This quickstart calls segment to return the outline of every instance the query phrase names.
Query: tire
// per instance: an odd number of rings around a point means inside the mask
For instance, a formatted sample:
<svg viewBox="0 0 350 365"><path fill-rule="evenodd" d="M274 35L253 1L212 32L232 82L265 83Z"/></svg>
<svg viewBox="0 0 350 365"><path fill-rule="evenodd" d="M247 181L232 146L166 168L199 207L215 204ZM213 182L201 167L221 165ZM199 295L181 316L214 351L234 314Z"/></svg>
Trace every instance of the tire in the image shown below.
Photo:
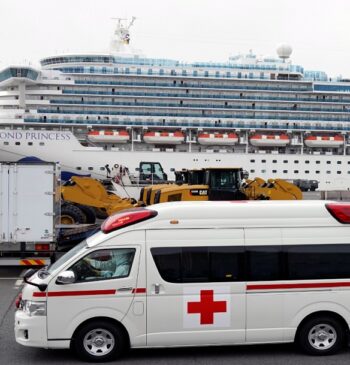
<svg viewBox="0 0 350 365"><path fill-rule="evenodd" d="M86 223L89 224L94 224L96 221L96 217L94 209L88 206L80 205L75 205L85 214L86 218Z"/></svg>
<svg viewBox="0 0 350 365"><path fill-rule="evenodd" d="M108 216L107 212L99 208L94 208L95 216L99 219L106 219Z"/></svg>
<svg viewBox="0 0 350 365"><path fill-rule="evenodd" d="M304 352L310 355L331 355L337 353L344 347L346 338L346 331L342 323L338 320L329 316L322 316L318 317L315 317L308 320L304 323L298 332L297 343Z"/></svg>
<svg viewBox="0 0 350 365"><path fill-rule="evenodd" d="M71 204L63 204L61 208L61 215L60 219L61 223L66 224L82 224L86 223L86 217L82 210L78 208L78 207Z"/></svg>
<svg viewBox="0 0 350 365"><path fill-rule="evenodd" d="M128 347L128 341L123 331L116 325L103 320L96 320L85 325L77 331L74 337L73 347L80 358L83 360L91 362L106 362L120 357L124 354Z"/></svg>

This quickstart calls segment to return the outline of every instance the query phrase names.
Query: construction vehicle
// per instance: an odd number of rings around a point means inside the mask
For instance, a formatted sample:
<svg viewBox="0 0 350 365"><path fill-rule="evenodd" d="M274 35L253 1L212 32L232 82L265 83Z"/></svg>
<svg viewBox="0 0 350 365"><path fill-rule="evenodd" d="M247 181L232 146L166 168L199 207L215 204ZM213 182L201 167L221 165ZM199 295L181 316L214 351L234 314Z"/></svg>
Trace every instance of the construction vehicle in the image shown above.
<svg viewBox="0 0 350 365"><path fill-rule="evenodd" d="M281 179L269 179L267 182L259 177L248 181L246 172L241 168L207 168L200 170L183 170L177 173L177 181L175 184L159 185L155 185L145 188L141 191L139 205L150 205L164 202L198 200L196 201L219 200L302 200L302 193L298 187Z"/></svg>
<svg viewBox="0 0 350 365"><path fill-rule="evenodd" d="M69 224L80 223L94 223L96 218L96 209L101 213L108 216L119 211L137 206L145 206L165 202L194 200L198 201L217 200L297 200L302 199L302 194L299 188L292 184L280 179L266 181L259 178L248 180L246 172L241 168L206 168L194 170L181 170L175 172L176 182L172 183L164 183L141 188L140 197L138 202L131 198L121 198L116 194L108 193L103 184L93 178L73 176L70 181L61 187L61 195L64 202L62 206L61 223Z"/></svg>
<svg viewBox="0 0 350 365"><path fill-rule="evenodd" d="M94 223L96 219L96 215L104 215L106 217L118 211L134 207L136 201L131 198L120 198L119 196L112 193L108 193L102 183L95 179L88 177L81 177L73 176L68 182L61 187L61 195L63 202L61 210L61 223L65 224L84 223Z"/></svg>

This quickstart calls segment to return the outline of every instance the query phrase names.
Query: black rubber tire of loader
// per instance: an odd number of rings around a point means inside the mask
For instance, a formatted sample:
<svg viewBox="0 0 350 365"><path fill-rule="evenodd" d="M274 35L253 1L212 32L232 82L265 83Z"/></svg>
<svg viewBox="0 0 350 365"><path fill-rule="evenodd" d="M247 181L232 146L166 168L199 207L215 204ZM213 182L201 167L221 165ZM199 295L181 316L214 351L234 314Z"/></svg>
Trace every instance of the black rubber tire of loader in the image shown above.
<svg viewBox="0 0 350 365"><path fill-rule="evenodd" d="M76 204L77 207L85 214L86 218L86 223L89 224L94 224L96 221L96 215L94 209L88 206L80 205Z"/></svg>
<svg viewBox="0 0 350 365"><path fill-rule="evenodd" d="M87 218L83 211L78 207L74 205L70 204L63 204L61 208L61 217L66 216L70 217L74 225L75 224L85 224L87 220Z"/></svg>

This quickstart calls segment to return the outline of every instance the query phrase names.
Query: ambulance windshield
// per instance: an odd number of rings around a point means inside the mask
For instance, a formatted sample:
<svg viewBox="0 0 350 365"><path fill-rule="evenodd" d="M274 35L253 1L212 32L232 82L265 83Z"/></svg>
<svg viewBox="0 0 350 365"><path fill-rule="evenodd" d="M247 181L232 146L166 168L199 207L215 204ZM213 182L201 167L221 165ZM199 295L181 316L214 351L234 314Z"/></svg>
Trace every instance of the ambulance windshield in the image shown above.
<svg viewBox="0 0 350 365"><path fill-rule="evenodd" d="M87 244L86 240L84 240L62 256L55 262L46 268L45 271L49 274L51 274L64 263L68 261L79 252L82 250L86 249L88 247Z"/></svg>

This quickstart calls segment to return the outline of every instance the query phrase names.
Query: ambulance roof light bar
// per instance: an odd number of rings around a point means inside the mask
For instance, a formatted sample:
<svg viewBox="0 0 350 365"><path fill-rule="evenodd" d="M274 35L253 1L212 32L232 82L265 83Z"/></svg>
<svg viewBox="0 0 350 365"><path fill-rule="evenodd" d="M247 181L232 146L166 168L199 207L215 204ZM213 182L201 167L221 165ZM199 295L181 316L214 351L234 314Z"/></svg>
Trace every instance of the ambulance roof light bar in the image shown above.
<svg viewBox="0 0 350 365"><path fill-rule="evenodd" d="M120 213L117 213L107 218L102 224L101 229L103 233L107 234L111 232L119 229L124 228L130 225L138 223L154 217L158 214L156 211L143 208L135 208L133 209L129 209L124 211Z"/></svg>
<svg viewBox="0 0 350 365"><path fill-rule="evenodd" d="M350 203L345 203L333 202L335 203L330 203L326 204L326 207L330 214L339 222L345 224L350 224Z"/></svg>

